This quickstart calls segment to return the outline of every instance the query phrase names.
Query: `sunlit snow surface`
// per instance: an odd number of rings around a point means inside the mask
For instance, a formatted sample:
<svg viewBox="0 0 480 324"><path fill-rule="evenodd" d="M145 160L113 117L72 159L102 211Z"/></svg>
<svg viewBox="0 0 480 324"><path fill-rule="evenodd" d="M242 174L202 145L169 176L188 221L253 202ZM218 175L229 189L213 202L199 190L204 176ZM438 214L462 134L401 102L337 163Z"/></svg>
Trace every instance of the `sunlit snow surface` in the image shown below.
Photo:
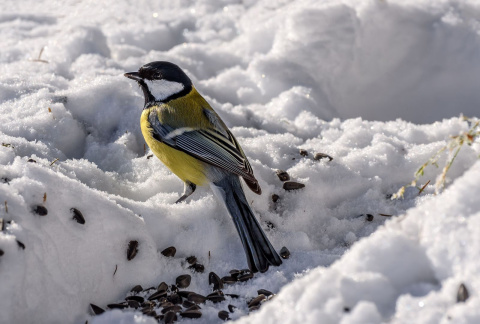
<svg viewBox="0 0 480 324"><path fill-rule="evenodd" d="M415 170L446 144L450 136L466 131L470 125L458 115L480 116L480 7L476 1L229 1L99 1L8 1L2 1L0 17L0 173L0 216L5 222L0 245L0 323L151 323L155 320L137 313L114 310L92 318L88 305L92 303L105 308L107 304L121 301L134 285L157 286L162 280L172 285L179 274L192 274L190 290L206 295L211 291L207 275L211 270L224 277L232 269L246 268L245 256L231 219L207 188L200 188L184 203L175 205L184 185L145 149L138 122L144 99L138 86L122 75L154 60L168 60L180 65L237 136L250 161L264 194L245 193L273 244L278 250L285 245L291 252L290 259L247 282L225 287L224 292L241 295L243 299L202 306L203 317L197 320L181 319L183 323L220 323L217 313L231 303L239 308L230 316L241 323L478 323L480 319L479 279L480 239L480 145L464 146L448 174L446 191L435 196L433 184L441 169L428 168L419 185L432 181L419 196L416 188L407 189L404 200L391 201L388 197L413 179ZM261 287L279 294L249 316L245 300L255 296ZM284 169L306 188L286 193L274 171ZM184 259L193 254L206 268L204 274L190 272ZM129 262L125 253L130 240L139 241L139 253ZM457 289L464 282L471 296L465 303L456 303ZM71 207L81 211L87 222L83 225L72 220ZM172 244L177 250L176 258L166 258L159 253ZM46 207L49 215L39 216L32 211L37 204ZM317 151L331 155L334 161L312 159ZM299 155L299 148L309 151L307 158ZM272 193L281 196L276 204L271 201ZM438 162L441 167L448 157L445 153ZM367 222L364 214L373 214L373 222Z"/></svg>

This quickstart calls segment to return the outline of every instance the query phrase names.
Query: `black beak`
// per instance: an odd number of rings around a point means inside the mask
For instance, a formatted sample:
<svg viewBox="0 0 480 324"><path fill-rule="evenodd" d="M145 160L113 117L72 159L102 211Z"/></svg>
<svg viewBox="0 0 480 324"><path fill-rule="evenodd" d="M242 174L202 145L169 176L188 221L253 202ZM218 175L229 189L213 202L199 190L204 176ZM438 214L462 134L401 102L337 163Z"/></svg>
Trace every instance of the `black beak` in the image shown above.
<svg viewBox="0 0 480 324"><path fill-rule="evenodd" d="M124 76L131 79L136 81L140 81L143 80L139 75L139 73L137 72L127 72L129 73L125 73Z"/></svg>

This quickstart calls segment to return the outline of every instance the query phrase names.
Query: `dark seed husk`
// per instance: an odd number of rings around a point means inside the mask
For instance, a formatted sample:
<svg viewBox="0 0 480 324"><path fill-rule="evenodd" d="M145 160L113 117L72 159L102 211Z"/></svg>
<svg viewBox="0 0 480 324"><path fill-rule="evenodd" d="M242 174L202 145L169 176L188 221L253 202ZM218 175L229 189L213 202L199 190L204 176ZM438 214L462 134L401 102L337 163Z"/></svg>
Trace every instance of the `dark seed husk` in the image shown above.
<svg viewBox="0 0 480 324"><path fill-rule="evenodd" d="M469 293L465 285L463 284L464 283L460 284L457 294L457 302L465 302L469 297Z"/></svg>
<svg viewBox="0 0 480 324"><path fill-rule="evenodd" d="M5 223L3 219L4 218L0 218L0 231L4 231L5 227Z"/></svg>
<svg viewBox="0 0 480 324"><path fill-rule="evenodd" d="M188 263L192 265L196 263L197 262L197 258L194 256L189 256L191 257L187 257L186 260Z"/></svg>
<svg viewBox="0 0 480 324"><path fill-rule="evenodd" d="M139 303L143 303L144 301L144 297L138 296L128 296L124 299L128 301L131 300L137 301Z"/></svg>
<svg viewBox="0 0 480 324"><path fill-rule="evenodd" d="M242 275L241 275L236 279L241 282L242 282L252 279L254 277L253 273L246 273Z"/></svg>
<svg viewBox="0 0 480 324"><path fill-rule="evenodd" d="M138 293L142 291L143 291L143 287L141 285L137 285L135 286L129 291L134 293Z"/></svg>
<svg viewBox="0 0 480 324"><path fill-rule="evenodd" d="M241 276L242 272L241 270L233 269L229 271L229 272L232 278L233 277L235 279L237 279L240 274Z"/></svg>
<svg viewBox="0 0 480 324"><path fill-rule="evenodd" d="M199 273L203 273L205 268L204 265L197 263L194 264L188 267L188 269L194 270L194 271Z"/></svg>
<svg viewBox="0 0 480 324"><path fill-rule="evenodd" d="M345 306L343 310L344 310L345 314L346 313L350 312L350 308L346 306Z"/></svg>
<svg viewBox="0 0 480 324"><path fill-rule="evenodd" d="M277 175L280 181L286 181L290 180L290 176L289 175L286 171L278 169L276 172Z"/></svg>
<svg viewBox="0 0 480 324"><path fill-rule="evenodd" d="M273 295L273 293L267 290L263 289L260 289L257 291L258 295L264 294L262 295L265 295L267 297Z"/></svg>
<svg viewBox="0 0 480 324"><path fill-rule="evenodd" d="M188 309L189 308L194 306L198 306L196 304L190 301L186 300L184 300L182 304L183 307Z"/></svg>
<svg viewBox="0 0 480 324"><path fill-rule="evenodd" d="M37 205L33 207L33 212L39 215L40 216L46 216L48 214L48 210L43 206L39 205Z"/></svg>
<svg viewBox="0 0 480 324"><path fill-rule="evenodd" d="M138 301L133 300L129 300L128 302L127 300L127 303L130 308L134 308L136 309L140 307L140 303L136 302Z"/></svg>
<svg viewBox="0 0 480 324"><path fill-rule="evenodd" d="M4 254L4 252L1 248L0 250L0 256L3 256Z"/></svg>
<svg viewBox="0 0 480 324"><path fill-rule="evenodd" d="M34 163L36 163L36 160L30 158L30 159L27 160L27 162Z"/></svg>
<svg viewBox="0 0 480 324"><path fill-rule="evenodd" d="M286 247L282 247L280 251L280 256L284 259L288 259L290 256L290 252Z"/></svg>
<svg viewBox="0 0 480 324"><path fill-rule="evenodd" d="M304 184L292 181L288 181L283 183L283 189L289 191L293 190L297 190L305 187L305 185Z"/></svg>
<svg viewBox="0 0 480 324"><path fill-rule="evenodd" d="M261 302L266 299L266 296L262 294L259 295L248 303L248 306L249 308L260 305Z"/></svg>
<svg viewBox="0 0 480 324"><path fill-rule="evenodd" d="M259 309L260 307L258 304L257 306L253 306L249 308L249 312L251 312Z"/></svg>
<svg viewBox="0 0 480 324"><path fill-rule="evenodd" d="M178 288L186 288L190 285L191 281L191 276L187 274L185 274L176 278L176 284Z"/></svg>
<svg viewBox="0 0 480 324"><path fill-rule="evenodd" d="M165 249L161 252L161 254L167 257L174 257L176 253L176 248L172 246L170 247L169 247Z"/></svg>
<svg viewBox="0 0 480 324"><path fill-rule="evenodd" d="M233 284L237 282L238 281L234 278L230 276L224 276L226 277L222 277L221 279L224 284Z"/></svg>
<svg viewBox="0 0 480 324"><path fill-rule="evenodd" d="M175 305L171 305L173 306L166 307L160 312L163 314L164 314L170 311L177 312L181 312L182 310L181 306Z"/></svg>
<svg viewBox="0 0 480 324"><path fill-rule="evenodd" d="M174 304L168 301L163 303L162 304L161 302L160 307L165 308L169 307L174 306Z"/></svg>
<svg viewBox="0 0 480 324"><path fill-rule="evenodd" d="M164 323L167 324L171 324L177 320L177 317L175 312L171 311L169 312L167 312L164 316Z"/></svg>
<svg viewBox="0 0 480 324"><path fill-rule="evenodd" d="M219 291L216 291L207 295L206 297L208 298L214 296L224 296L224 294L221 290L217 290Z"/></svg>
<svg viewBox="0 0 480 324"><path fill-rule="evenodd" d="M223 283L219 276L214 273L215 272L210 272L209 275L209 285L213 284L213 288L214 292L216 290L223 289Z"/></svg>
<svg viewBox="0 0 480 324"><path fill-rule="evenodd" d="M306 157L304 156L308 156L308 152L307 151L303 149L299 149L299 151L300 155Z"/></svg>
<svg viewBox="0 0 480 324"><path fill-rule="evenodd" d="M182 297L175 293L174 293L169 296L167 296L167 300L174 304L181 304L183 300Z"/></svg>
<svg viewBox="0 0 480 324"><path fill-rule="evenodd" d="M148 300L154 300L159 299L163 297L166 297L167 295L167 291L163 290L159 290L148 297Z"/></svg>
<svg viewBox="0 0 480 324"><path fill-rule="evenodd" d="M186 311L189 310L197 310L201 309L201 307L195 304L191 306L186 309Z"/></svg>
<svg viewBox="0 0 480 324"><path fill-rule="evenodd" d="M227 311L221 310L223 311L219 311L218 316L218 317L224 321L231 319L229 317L229 313Z"/></svg>
<svg viewBox="0 0 480 324"><path fill-rule="evenodd" d="M221 302L226 300L224 296L210 296L212 297L208 297L208 300L213 301L211 302L216 303Z"/></svg>
<svg viewBox="0 0 480 324"><path fill-rule="evenodd" d="M235 294L225 294L225 296L228 296L234 299L240 298L239 297L239 295Z"/></svg>
<svg viewBox="0 0 480 324"><path fill-rule="evenodd" d="M127 260L129 261L133 259L137 255L138 251L138 241L134 240L133 240L129 242L127 250Z"/></svg>
<svg viewBox="0 0 480 324"><path fill-rule="evenodd" d="M149 300L145 301L142 303L141 304L142 307L153 307L157 304L153 301L147 301ZM130 302L134 302L139 303L135 301L128 301L130 304Z"/></svg>
<svg viewBox="0 0 480 324"><path fill-rule="evenodd" d="M129 306L128 305L127 303L115 303L113 304L108 304L107 307L111 309L123 309Z"/></svg>
<svg viewBox="0 0 480 324"><path fill-rule="evenodd" d="M197 304L202 303L204 303L207 299L206 297L196 293L192 293L188 295L188 301L189 301L193 302Z"/></svg>
<svg viewBox="0 0 480 324"><path fill-rule="evenodd" d="M192 291L188 291L182 290L183 291L178 291L177 294L183 298L188 298L188 296L190 293L194 293Z"/></svg>
<svg viewBox="0 0 480 324"><path fill-rule="evenodd" d="M165 282L161 282L157 288L158 291L163 290L167 291L168 290L168 286Z"/></svg>
<svg viewBox="0 0 480 324"><path fill-rule="evenodd" d="M170 288L170 291L173 292L177 292L178 291L178 287L176 285L172 284Z"/></svg>
<svg viewBox="0 0 480 324"><path fill-rule="evenodd" d="M85 219L82 213L76 208L71 208L70 211L71 211L73 215L72 219L73 219L78 222L77 223L81 224L85 224Z"/></svg>
<svg viewBox="0 0 480 324"><path fill-rule="evenodd" d="M145 307L141 309L141 312L144 314L150 313L153 309L152 307Z"/></svg>
<svg viewBox="0 0 480 324"><path fill-rule="evenodd" d="M230 313L234 313L234 311L237 307L233 305L229 304L228 307L228 311L229 309Z"/></svg>
<svg viewBox="0 0 480 324"><path fill-rule="evenodd" d="M366 214L366 220L370 222L373 221L374 217L372 214Z"/></svg>
<svg viewBox="0 0 480 324"><path fill-rule="evenodd" d="M314 160L320 160L324 158L328 158L330 162L331 161L334 160L332 159L334 158L324 153L316 153L314 156Z"/></svg>
<svg viewBox="0 0 480 324"><path fill-rule="evenodd" d="M191 309L190 311L190 309L185 311L179 314L182 315L180 316L187 318L199 318L203 315L202 314L199 310Z"/></svg>
<svg viewBox="0 0 480 324"><path fill-rule="evenodd" d="M152 286L152 287L147 288L142 291L144 292L149 292L151 290L156 290L156 288Z"/></svg>
<svg viewBox="0 0 480 324"><path fill-rule="evenodd" d="M271 198L274 203L276 203L279 199L280 198L279 195L275 194L272 194Z"/></svg>
<svg viewBox="0 0 480 324"><path fill-rule="evenodd" d="M93 304L90 304L91 309L94 315L99 315L105 312L105 310L98 306Z"/></svg>
<svg viewBox="0 0 480 324"><path fill-rule="evenodd" d="M144 315L148 316L155 317L157 316L157 312L156 314L155 310L151 309L153 310L151 310L148 312L144 313Z"/></svg>
<svg viewBox="0 0 480 324"><path fill-rule="evenodd" d="M21 241L17 240L16 239L17 244L20 248L24 250L25 248L25 246Z"/></svg>

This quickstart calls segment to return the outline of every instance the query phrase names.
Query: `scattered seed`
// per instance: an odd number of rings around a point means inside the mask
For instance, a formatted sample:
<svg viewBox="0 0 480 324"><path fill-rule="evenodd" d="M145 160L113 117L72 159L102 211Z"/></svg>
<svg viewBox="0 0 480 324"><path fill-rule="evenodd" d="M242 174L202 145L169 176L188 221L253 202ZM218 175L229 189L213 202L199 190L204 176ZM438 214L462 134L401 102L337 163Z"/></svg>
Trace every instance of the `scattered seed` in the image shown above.
<svg viewBox="0 0 480 324"><path fill-rule="evenodd" d="M191 280L191 276L187 274L183 275L182 275L176 278L176 285L180 288L187 288L190 284Z"/></svg>
<svg viewBox="0 0 480 324"><path fill-rule="evenodd" d="M191 291L181 290L183 291L178 291L177 294L183 298L188 298L188 295L193 292Z"/></svg>
<svg viewBox="0 0 480 324"><path fill-rule="evenodd" d="M39 205L37 205L33 207L33 212L39 215L40 216L46 216L48 214L48 210L43 206Z"/></svg>
<svg viewBox="0 0 480 324"><path fill-rule="evenodd" d="M143 291L143 287L141 285L137 285L135 286L129 291L134 293L138 293L142 291Z"/></svg>
<svg viewBox="0 0 480 324"><path fill-rule="evenodd" d="M243 282L244 282L253 278L254 276L254 274L250 272L251 273L246 273L242 275L240 275L237 279L238 281Z"/></svg>
<svg viewBox="0 0 480 324"><path fill-rule="evenodd" d="M225 294L225 296L228 296L234 299L240 298L239 297L239 295L235 294Z"/></svg>
<svg viewBox="0 0 480 324"><path fill-rule="evenodd" d="M280 181L286 181L290 180L290 176L289 175L286 171L278 169L276 172L277 176L278 177Z"/></svg>
<svg viewBox="0 0 480 324"><path fill-rule="evenodd" d="M176 248L172 246L170 247L169 247L165 249L161 252L161 254L167 257L174 257L176 253Z"/></svg>
<svg viewBox="0 0 480 324"><path fill-rule="evenodd" d="M380 216L389 217L394 216L390 214L385 214L379 213Z"/></svg>
<svg viewBox="0 0 480 324"><path fill-rule="evenodd" d="M181 304L183 300L182 297L175 293L174 293L169 296L167 296L167 300L172 303L175 304Z"/></svg>
<svg viewBox="0 0 480 324"><path fill-rule="evenodd" d="M178 313L176 312L181 312L182 310L181 306L176 305L172 305L172 306L165 307L161 312L163 314L168 313L166 312L172 311Z"/></svg>
<svg viewBox="0 0 480 324"><path fill-rule="evenodd" d="M233 305L229 304L228 307L228 311L229 309L230 313L234 313L234 311L237 307Z"/></svg>
<svg viewBox="0 0 480 324"><path fill-rule="evenodd" d="M11 180L11 179L6 177L2 177L1 180L2 182L8 184L9 186L9 184Z"/></svg>
<svg viewBox="0 0 480 324"><path fill-rule="evenodd" d="M262 295L265 295L267 297L275 294L273 294L273 293L267 290L263 289L260 289L257 291L258 295L264 294Z"/></svg>
<svg viewBox="0 0 480 324"><path fill-rule="evenodd" d="M238 281L234 278L230 276L224 276L226 277L222 277L221 279L224 284L233 284L237 282Z"/></svg>
<svg viewBox="0 0 480 324"><path fill-rule="evenodd" d="M182 304L183 307L188 309L189 308L195 306L196 306L196 304L190 301L186 300L184 300ZM188 296L187 297L188 299Z"/></svg>
<svg viewBox="0 0 480 324"><path fill-rule="evenodd" d="M134 308L136 309L140 307L140 303L136 302L138 301L132 300L128 300L127 303L130 308Z"/></svg>
<svg viewBox="0 0 480 324"><path fill-rule="evenodd" d="M126 303L116 303L112 304L108 304L107 307L111 309L123 309L127 307L129 305Z"/></svg>
<svg viewBox="0 0 480 324"><path fill-rule="evenodd" d="M242 274L242 271L241 270L233 269L229 271L230 275L235 279L240 275Z"/></svg>
<svg viewBox="0 0 480 324"><path fill-rule="evenodd" d="M188 263L192 265L196 263L197 262L197 258L194 256L189 256L191 257L187 257L186 260Z"/></svg>
<svg viewBox="0 0 480 324"><path fill-rule="evenodd" d="M153 310L151 310L148 312L144 313L144 315L148 316L155 317L157 316L157 312L156 314L155 310L151 309Z"/></svg>
<svg viewBox="0 0 480 324"><path fill-rule="evenodd" d="M266 296L264 294L260 294L255 298L251 300L248 304L248 306L249 308L260 305L261 302L266 299Z"/></svg>
<svg viewBox="0 0 480 324"><path fill-rule="evenodd" d="M366 214L366 220L370 222L373 221L374 217L372 214Z"/></svg>
<svg viewBox="0 0 480 324"><path fill-rule="evenodd" d="M37 161L31 158L30 159L29 158L27 162L33 163L37 163L35 162Z"/></svg>
<svg viewBox="0 0 480 324"><path fill-rule="evenodd" d="M350 312L350 308L348 307L344 307L344 309L343 309L345 313L346 313Z"/></svg>
<svg viewBox="0 0 480 324"><path fill-rule="evenodd" d="M70 211L71 211L73 215L72 219L73 219L78 223L83 225L84 223L85 225L85 219L82 213L76 208L71 208Z"/></svg>
<svg viewBox="0 0 480 324"><path fill-rule="evenodd" d="M182 315L180 316L187 318L199 318L203 315L202 314L199 310L193 309L189 309L179 314Z"/></svg>
<svg viewBox="0 0 480 324"><path fill-rule="evenodd" d="M3 256L4 254L4 252L1 248L0 250L0 256Z"/></svg>
<svg viewBox="0 0 480 324"><path fill-rule="evenodd" d="M304 157L308 156L308 152L307 151L303 149L299 149L299 151L300 155Z"/></svg>
<svg viewBox="0 0 480 324"><path fill-rule="evenodd" d="M314 156L314 160L320 160L326 158L328 158L330 162L331 161L333 160L333 157L330 156L324 153L316 153Z"/></svg>
<svg viewBox="0 0 480 324"><path fill-rule="evenodd" d="M152 301L153 300L163 298L161 297L165 297L167 296L167 292L165 290L162 290L158 291L154 293L150 296L149 295L148 300Z"/></svg>
<svg viewBox="0 0 480 324"><path fill-rule="evenodd" d="M171 324L178 320L175 312L171 311L169 312L167 312L164 316L164 323L167 324Z"/></svg>
<svg viewBox="0 0 480 324"><path fill-rule="evenodd" d="M8 208L7 201L4 202L5 207L5 211L8 215Z"/></svg>
<svg viewBox="0 0 480 324"><path fill-rule="evenodd" d="M305 185L304 184L292 181L288 181L283 183L283 189L289 191L293 190L297 190L305 187Z"/></svg>
<svg viewBox="0 0 480 324"><path fill-rule="evenodd" d="M172 284L170 288L170 291L173 292L177 292L178 290L177 286L173 284Z"/></svg>
<svg viewBox="0 0 480 324"><path fill-rule="evenodd" d="M280 251L280 256L284 259L288 259L290 256L290 252L286 247L282 247Z"/></svg>
<svg viewBox="0 0 480 324"><path fill-rule="evenodd" d="M187 308L186 310L197 310L201 309L201 307L195 304L194 305Z"/></svg>
<svg viewBox="0 0 480 324"><path fill-rule="evenodd" d="M223 283L219 276L214 273L215 272L210 272L209 275L209 285L213 284L213 288L214 292L216 290L223 289Z"/></svg>
<svg viewBox="0 0 480 324"><path fill-rule="evenodd" d="M133 259L137 255L138 251L138 241L134 240L133 240L129 242L127 250L127 260L129 261Z"/></svg>
<svg viewBox="0 0 480 324"><path fill-rule="evenodd" d="M170 302L166 301L166 302L160 304L160 307L165 308L170 307L176 305Z"/></svg>
<svg viewBox="0 0 480 324"><path fill-rule="evenodd" d="M274 203L276 203L279 199L280 198L279 195L275 194L272 194L271 198Z"/></svg>
<svg viewBox="0 0 480 324"><path fill-rule="evenodd" d="M260 308L259 304L258 306L253 306L249 308L249 312L251 312L259 309Z"/></svg>
<svg viewBox="0 0 480 324"><path fill-rule="evenodd" d="M213 301L211 302L216 303L224 301L225 299L223 292L219 290L206 296L208 300Z"/></svg>
<svg viewBox="0 0 480 324"><path fill-rule="evenodd" d="M221 320L225 321L230 319L229 315L230 314L226 311L223 310L218 312L218 316Z"/></svg>
<svg viewBox="0 0 480 324"><path fill-rule="evenodd" d="M91 309L94 315L99 315L105 312L105 310L100 307L93 304L90 304Z"/></svg>
<svg viewBox="0 0 480 324"><path fill-rule="evenodd" d="M5 223L3 219L4 218L0 218L0 231L4 231L5 227Z"/></svg>
<svg viewBox="0 0 480 324"><path fill-rule="evenodd" d="M462 283L460 285L458 289L457 296L457 302L465 302L469 297L469 293L465 285Z"/></svg>
<svg viewBox="0 0 480 324"><path fill-rule="evenodd" d="M167 291L168 290L168 286L165 282L161 282L157 288L158 291L163 290Z"/></svg>
<svg viewBox="0 0 480 324"><path fill-rule="evenodd" d="M188 295L188 301L193 302L197 304L202 303L206 303L204 302L208 299L206 297L196 293L192 293Z"/></svg>
<svg viewBox="0 0 480 324"><path fill-rule="evenodd" d="M132 296L128 296L124 299L128 301L132 300L136 301L141 304L142 303L143 303L145 299L144 298L144 297L134 295Z"/></svg>
<svg viewBox="0 0 480 324"><path fill-rule="evenodd" d="M187 268L190 269L194 271L199 273L203 273L205 269L204 265L197 263L196 263L192 265Z"/></svg>
<svg viewBox="0 0 480 324"><path fill-rule="evenodd" d="M153 154L149 154L151 155L147 155L147 159L149 159L153 157Z"/></svg>
<svg viewBox="0 0 480 324"><path fill-rule="evenodd" d="M275 224L269 221L266 221L267 228L271 229L275 229L276 228Z"/></svg>
<svg viewBox="0 0 480 324"><path fill-rule="evenodd" d="M47 199L47 194L45 191L43 198L43 203L45 203Z"/></svg>

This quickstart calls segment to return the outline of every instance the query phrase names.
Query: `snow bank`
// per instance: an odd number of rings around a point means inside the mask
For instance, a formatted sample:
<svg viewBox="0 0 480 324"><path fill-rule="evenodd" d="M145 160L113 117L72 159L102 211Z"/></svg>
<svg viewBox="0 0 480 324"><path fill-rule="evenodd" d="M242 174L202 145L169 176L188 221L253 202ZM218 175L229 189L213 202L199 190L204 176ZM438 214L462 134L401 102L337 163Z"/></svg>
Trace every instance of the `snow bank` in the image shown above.
<svg viewBox="0 0 480 324"><path fill-rule="evenodd" d="M230 317L248 322L282 320L313 322L319 320L350 323L391 321L406 322L414 318L429 323L450 317L473 324L477 315L474 223L479 209L473 197L477 194L479 143L463 148L447 176L448 190L437 197L431 184L419 196L416 188L407 189L404 200L392 201L388 197L413 178L413 173L453 136L466 131L470 125L458 115L478 116L480 72L479 7L475 1L312 1L174 2L155 4L145 1L63 2L5 1L0 16L0 162L3 230L0 235L0 323L83 323L152 322L142 314L113 310L92 319L87 307L91 302L102 307L123 299L132 286L139 284L146 288L164 281L171 285L179 274L192 274L191 291L209 294L208 271L223 275L247 265L233 225L208 189L201 188L185 203L174 205L184 186L145 148L138 121L144 98L138 88L122 75L154 60L170 60L180 65L228 124L246 152L264 193L260 196L246 193L275 248L288 247L293 255L281 265L245 283L229 286L223 291L240 295L241 299L202 306L203 317L195 323L216 323L218 311L231 303L238 307ZM280 293L251 317L241 318L249 313L245 301L256 295L259 287ZM284 169L306 188L286 193L274 171ZM463 281L473 296L464 304L455 304L455 291ZM194 254L205 267L205 273L193 273L184 260ZM132 240L138 241L138 254L128 261L126 248ZM166 258L159 252L172 245L178 249L175 258ZM437 177L439 169L427 168L422 184ZM76 223L70 208L77 208L85 218L85 224ZM312 159L317 151L333 156L333 161ZM37 206L46 207L48 215L39 216ZM299 154L300 147L309 153L305 158ZM280 197L275 204L271 198L274 193Z"/></svg>

